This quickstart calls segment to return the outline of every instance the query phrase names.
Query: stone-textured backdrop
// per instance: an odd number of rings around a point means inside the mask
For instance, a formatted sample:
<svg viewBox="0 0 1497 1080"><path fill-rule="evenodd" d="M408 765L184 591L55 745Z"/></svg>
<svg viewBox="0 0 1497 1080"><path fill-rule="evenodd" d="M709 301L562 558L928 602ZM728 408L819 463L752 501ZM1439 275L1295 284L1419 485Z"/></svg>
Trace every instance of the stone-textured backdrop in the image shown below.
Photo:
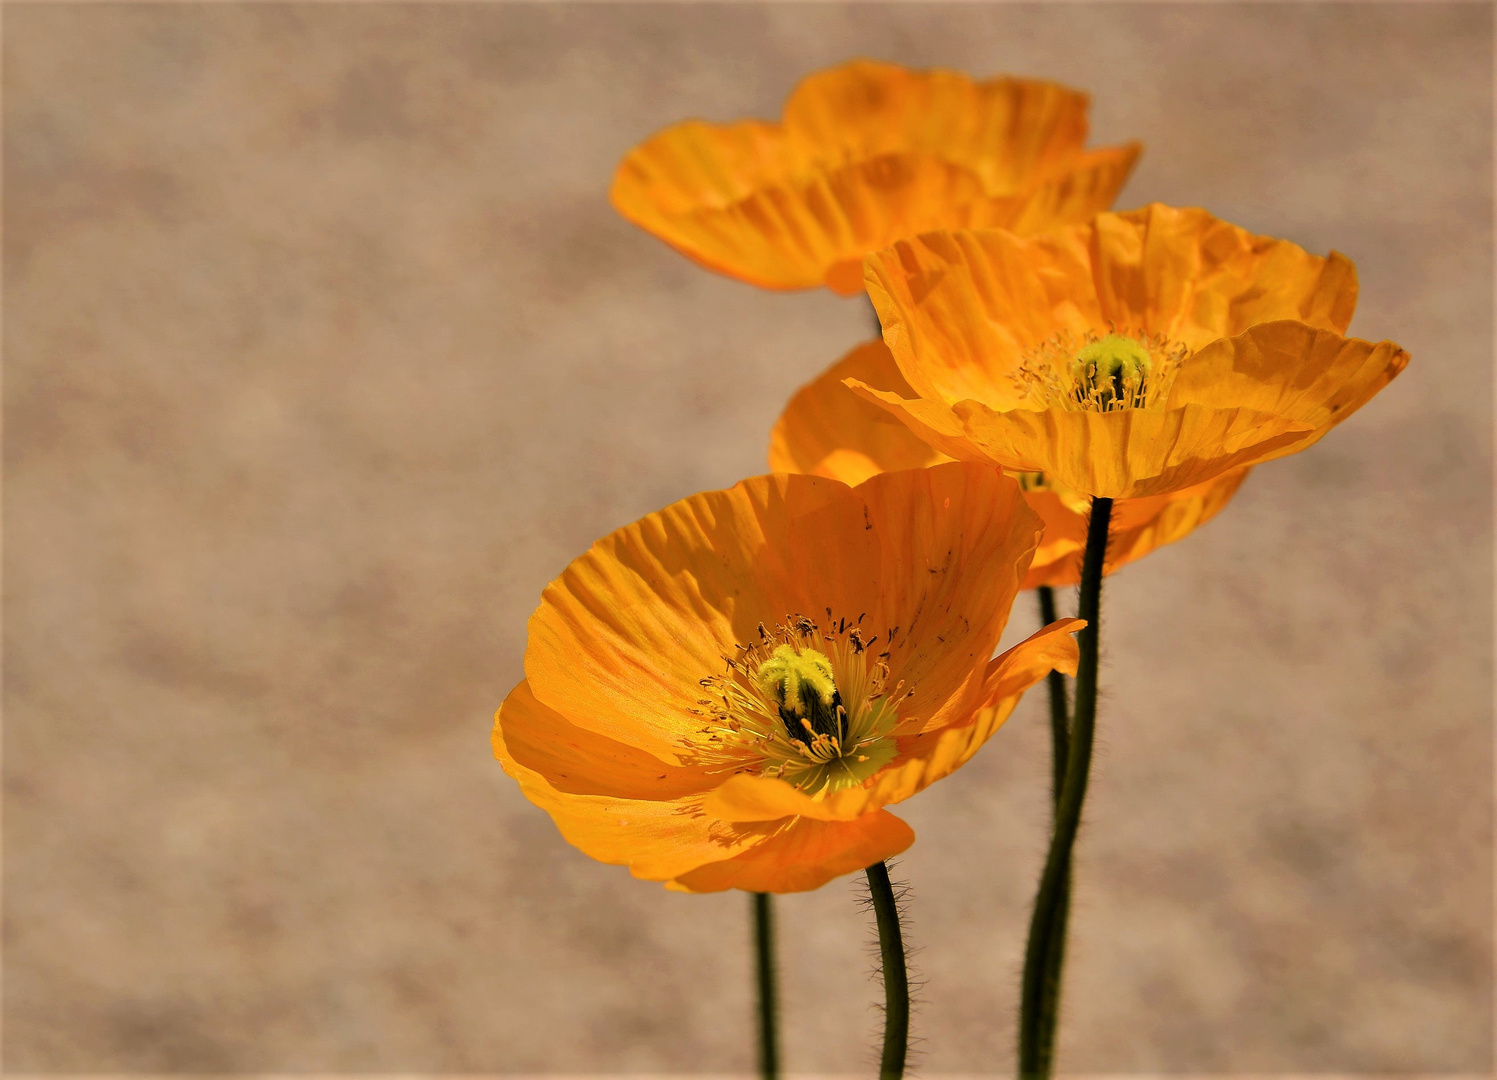
<svg viewBox="0 0 1497 1080"><path fill-rule="evenodd" d="M731 1071L751 1068L745 898L675 896L573 852L489 758L490 714L520 675L525 621L543 585L596 536L678 497L762 470L767 429L788 394L868 332L867 308L823 294L773 295L708 274L615 217L604 198L613 165L634 141L681 117L771 116L801 73L854 56L1053 77L1094 93L1094 140L1144 139L1148 153L1121 201L1202 204L1244 225L1356 258L1364 290L1353 332L1404 343L1414 364L1390 390L1312 451L1259 470L1219 522L1122 573L1110 586L1100 761L1082 844L1062 1060L1081 1071L1486 1071L1492 1056L1492 9L1485 5L156 5L7 5L5 9L5 1067L10 1071ZM973 765L907 807L921 839L902 863L925 988L917 1021L927 1073L1010 1069L1016 973L1047 818L1042 700L1033 697ZM874 1029L865 915L840 883L781 902L788 1063L797 1071L863 1069ZM1033 626L1032 600L1020 598L1014 630Z"/></svg>

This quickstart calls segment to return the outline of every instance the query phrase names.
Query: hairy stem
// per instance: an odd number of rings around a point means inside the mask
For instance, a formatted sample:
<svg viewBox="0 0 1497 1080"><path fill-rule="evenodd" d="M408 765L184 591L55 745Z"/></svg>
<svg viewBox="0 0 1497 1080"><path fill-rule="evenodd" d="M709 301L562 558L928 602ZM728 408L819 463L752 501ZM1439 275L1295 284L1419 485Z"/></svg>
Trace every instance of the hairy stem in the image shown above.
<svg viewBox="0 0 1497 1080"><path fill-rule="evenodd" d="M886 863L880 862L867 867L866 872L878 929L886 1007L884 1039L880 1063L880 1080L899 1080L903 1077L907 1054L910 1004L906 958L897 906Z"/></svg>
<svg viewBox="0 0 1497 1080"><path fill-rule="evenodd" d="M1078 614L1087 624L1078 635L1079 656L1075 700L1064 781L1056 805L1054 831L1040 883L1030 927L1022 985L1019 1042L1019 1076L1025 1080L1052 1075L1055 1023L1060 996L1064 940L1068 919L1071 860L1087 787L1095 727L1100 631L1100 596L1112 506L1112 499L1093 498L1079 592Z"/></svg>
<svg viewBox="0 0 1497 1080"><path fill-rule="evenodd" d="M1051 721L1053 778L1052 787L1054 802L1058 805L1063 787L1068 754L1069 732L1069 709L1067 697L1066 678L1060 671L1052 670L1047 677ZM1047 626L1057 621L1057 615L1054 590L1051 586L1041 585L1036 589L1040 610L1041 626Z"/></svg>

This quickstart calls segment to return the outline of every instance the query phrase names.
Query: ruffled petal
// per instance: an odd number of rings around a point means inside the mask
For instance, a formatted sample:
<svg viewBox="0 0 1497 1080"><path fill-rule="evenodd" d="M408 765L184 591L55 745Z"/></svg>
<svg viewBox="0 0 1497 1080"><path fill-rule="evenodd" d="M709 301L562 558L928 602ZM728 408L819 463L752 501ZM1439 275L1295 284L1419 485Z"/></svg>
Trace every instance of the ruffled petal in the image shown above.
<svg viewBox="0 0 1497 1080"><path fill-rule="evenodd" d="M809 76L790 96L783 125L753 121L722 125L690 120L659 132L632 150L618 167L609 194L619 213L707 267L770 289L798 289L825 284L845 296L862 291L861 258L869 251L916 232L983 225L1036 230L1087 219L1114 199L1138 153L1136 144L1084 154L1086 96L1048 82L1006 79L980 83L952 72L923 72L860 61Z"/></svg>
<svg viewBox="0 0 1497 1080"><path fill-rule="evenodd" d="M874 340L853 349L814 380L801 388L792 398L770 434L769 464L772 471L823 475L856 486L877 473L926 467L950 459L932 448L888 412L853 393L842 382L850 376L905 396L912 394L882 340Z"/></svg>
<svg viewBox="0 0 1497 1080"><path fill-rule="evenodd" d="M899 752L893 763L863 784L814 798L777 779L757 776L736 776L706 799L710 813L743 825L784 819L788 816L827 822L854 822L882 807L905 800L967 762L1008 717L1025 691L1052 670L1074 675L1079 653L1072 635L1086 624L1082 620L1064 619L1049 625L985 665L981 696L974 710L942 722L922 722L916 718L902 724L898 737Z"/></svg>
<svg viewBox="0 0 1497 1080"><path fill-rule="evenodd" d="M591 857L605 863L627 865L636 877L664 881L709 862L730 858L763 841L774 829L768 825L724 823L703 811L704 794L681 794L680 774L668 775L659 788L638 797L621 796L613 792L636 790L638 762L632 762L616 776L610 776L606 760L589 764L558 778L557 784L526 760L546 768L569 769L573 762L539 759L533 754L533 734L522 729L531 724L552 722L532 697L516 688L501 710L492 734L494 753L507 773L517 781L526 797L549 814L565 839ZM585 794L565 789L595 785L604 789L600 794ZM507 737L514 731L514 748Z"/></svg>
<svg viewBox="0 0 1497 1080"><path fill-rule="evenodd" d="M1158 334L1192 349L1267 320L1295 319L1328 329L1343 330L1356 303L1357 284L1354 266L1340 254L1317 257L1288 242L1257 236L1199 210L1153 205L1135 212L1098 214L1093 222L1027 239L999 230L932 233L897 242L865 259L865 284L884 328L884 337L909 385L921 396L952 404L969 398L999 409L1022 406L1027 395L1014 376L1026 355L1048 342L1117 330Z"/></svg>
<svg viewBox="0 0 1497 1080"><path fill-rule="evenodd" d="M1044 240L1027 240L1002 230L927 233L871 254L865 260L865 287L881 321L883 336L907 382L920 397L950 405L963 400L979 400L996 408L1020 406L1028 394L1015 377L1027 352L1064 331L1079 336L1104 322L1101 306L1091 286L1086 252L1073 229Z"/></svg>
<svg viewBox="0 0 1497 1080"><path fill-rule="evenodd" d="M1074 506L1074 501L1054 490L1026 490L1026 500L1044 522L1043 538L1027 573L1023 588L1030 589L1042 585L1065 585L1079 581L1079 567L1086 540L1088 521L1086 509L1090 501L1082 500L1082 507ZM1073 580L1073 567L1077 572Z"/></svg>
<svg viewBox="0 0 1497 1080"><path fill-rule="evenodd" d="M676 503L598 541L543 592L542 603L530 620L525 669L533 695L580 727L649 752L668 764L680 764L701 721L694 711L702 695L701 680L725 670L725 657L735 655L737 643L750 640L760 620L775 622L814 599L815 585L842 577L833 552L824 552L819 565L807 556L792 560L787 539L804 522L849 518L861 523L863 506L845 485L813 477L758 477L724 491L702 493ZM871 557L866 550L847 552L853 565L866 565Z"/></svg>
<svg viewBox="0 0 1497 1080"><path fill-rule="evenodd" d="M852 821L870 810L863 787L848 788L814 798L781 779L760 775L741 774L729 778L708 795L704 805L713 816L734 823L776 821L789 817L799 817L827 821Z"/></svg>
<svg viewBox="0 0 1497 1080"><path fill-rule="evenodd" d="M1061 172L1038 181L1017 194L975 205L966 226L972 229L999 228L1024 235L1037 233L1063 226L1084 224L1113 204L1143 151L1141 143L1131 142L1120 146L1105 148L1082 155Z"/></svg>
<svg viewBox="0 0 1497 1080"><path fill-rule="evenodd" d="M753 639L761 622L772 626L791 614L865 620L865 636L886 642L891 673L916 688L905 708L923 714L957 706L1001 634L1009 608L1038 539L1040 522L1025 505L1015 482L990 468L951 463L930 469L881 474L856 489L820 477L779 475L750 479L727 491L695 495L615 532L594 545L547 588L531 623L524 668L534 697L584 729L650 753L669 765L691 761L703 678L720 673L739 643Z"/></svg>
<svg viewBox="0 0 1497 1080"><path fill-rule="evenodd" d="M1308 444L1316 430L1307 422L1243 408L1214 408L1194 403L1167 409L1132 409L1107 412L1073 411L1061 409L995 411L976 401L961 402L950 408L922 399L902 399L850 379L847 384L867 399L888 408L926 441L959 459L985 461L1015 472L1043 472L1052 484L1087 496L1125 499L1166 494L1205 483L1229 471L1266 461Z"/></svg>
<svg viewBox="0 0 1497 1080"><path fill-rule="evenodd" d="M1184 362L1170 392L1170 407L1228 401L1305 424L1313 430L1313 435L1271 456L1282 456L1308 447L1368 401L1408 365L1409 353L1390 341L1371 343L1293 321L1260 324L1233 338L1216 341Z"/></svg>
<svg viewBox="0 0 1497 1080"><path fill-rule="evenodd" d="M1248 232L1197 208L1177 208L1155 203L1132 212L1099 214L1092 228L1076 232L1087 242L1093 287L1106 323L1161 334L1194 350L1224 335L1239 333L1255 323L1281 319L1295 319L1343 331L1354 311L1358 288L1354 265L1339 253L1316 257L1290 242Z"/></svg>
<svg viewBox="0 0 1497 1080"><path fill-rule="evenodd" d="M1040 412L1015 411L999 414L974 403L961 403L955 411L970 439L992 458L1009 467L1043 471L1056 485L1095 497L1122 499L1169 493L1200 484L1240 467L1259 463L1305 443L1312 431L1309 424L1244 408L1214 408L1193 404L1166 410L1136 409L1102 413L1053 409Z"/></svg>
<svg viewBox="0 0 1497 1080"><path fill-rule="evenodd" d="M1011 714L1025 691L1053 669L1074 675L1079 653L1072 635L1086 624L1081 620L1067 619L1054 622L990 662L987 669L986 692L980 707L957 722L944 725L930 725L899 738L899 754L894 763L876 775L863 787L835 794L843 799L841 810L853 805L852 795L858 794L864 811L904 801L969 761Z"/></svg>
<svg viewBox="0 0 1497 1080"><path fill-rule="evenodd" d="M1035 177L1062 168L1079 155L1087 134L1087 94L1041 80L1006 78L979 81L949 70L916 71L886 63L855 61L806 76L794 89L783 110L787 138L809 157L862 156L908 150L939 156L978 171L986 190L996 194L1018 191Z"/></svg>
<svg viewBox="0 0 1497 1080"><path fill-rule="evenodd" d="M697 767L667 765L654 755L572 724L566 717L536 700L527 681L522 681L510 694L496 714L492 737L495 754L503 766L518 777L521 771L544 778L547 785L558 794L600 795L629 799L674 799L705 792L720 784L721 777Z"/></svg>
<svg viewBox="0 0 1497 1080"><path fill-rule="evenodd" d="M885 811L874 812L847 823L800 819L783 824L778 831L764 842L732 859L711 863L677 877L666 887L689 892L710 892L733 888L758 892L788 893L814 889L839 876L851 873L900 854L913 843L914 833L906 823Z"/></svg>
<svg viewBox="0 0 1497 1080"><path fill-rule="evenodd" d="M880 474L854 490L868 507L867 531L880 536L880 564L865 596L874 597L864 628L878 635L886 651L891 688L902 681L911 693L900 704L901 715L931 719L968 710L981 690L982 667L999 641L1010 610L1039 539L1041 522L1025 502L1017 482L989 467L952 461L925 469Z"/></svg>
<svg viewBox="0 0 1497 1080"><path fill-rule="evenodd" d="M1178 491L1141 498L1119 500L1114 506L1104 574L1109 574L1165 545L1177 541L1216 516L1228 503L1251 469L1239 467L1203 483ZM1054 492L1028 491L1025 497L1045 522L1045 535L1025 580L1025 589L1042 585L1067 586L1078 584L1087 528L1087 512Z"/></svg>

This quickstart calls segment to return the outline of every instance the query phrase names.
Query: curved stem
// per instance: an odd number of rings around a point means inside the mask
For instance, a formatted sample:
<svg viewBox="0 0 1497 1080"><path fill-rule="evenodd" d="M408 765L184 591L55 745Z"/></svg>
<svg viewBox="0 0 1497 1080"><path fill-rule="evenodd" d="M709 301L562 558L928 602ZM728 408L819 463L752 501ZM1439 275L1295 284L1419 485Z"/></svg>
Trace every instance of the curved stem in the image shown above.
<svg viewBox="0 0 1497 1080"><path fill-rule="evenodd" d="M880 1080L899 1080L903 1077L907 1054L909 1019L909 992L905 953L897 904L885 862L879 862L865 868L878 930L886 1004L884 1041L880 1063Z"/></svg>
<svg viewBox="0 0 1497 1080"><path fill-rule="evenodd" d="M778 1080L780 1073L776 974L774 960L775 947L772 895L767 893L752 893L755 938L759 1066L759 1072L763 1080Z"/></svg>
<svg viewBox="0 0 1497 1080"><path fill-rule="evenodd" d="M1058 805L1063 786L1068 755L1069 731L1069 710L1065 677L1061 672L1052 669L1047 676L1051 721L1053 780L1053 800ZM1041 585L1036 590L1040 607L1041 627L1047 626L1057 621L1057 615L1054 590L1051 586Z"/></svg>
<svg viewBox="0 0 1497 1080"><path fill-rule="evenodd" d="M1087 787L1095 726L1100 628L1100 594L1113 500L1094 497L1081 576L1078 616L1088 623L1078 634L1079 657L1075 701L1064 782L1056 807L1054 832L1039 886L1027 944L1022 985L1019 1048L1019 1076L1025 1080L1050 1077L1053 1069L1054 1030L1061 985L1061 967L1069 903L1071 858Z"/></svg>

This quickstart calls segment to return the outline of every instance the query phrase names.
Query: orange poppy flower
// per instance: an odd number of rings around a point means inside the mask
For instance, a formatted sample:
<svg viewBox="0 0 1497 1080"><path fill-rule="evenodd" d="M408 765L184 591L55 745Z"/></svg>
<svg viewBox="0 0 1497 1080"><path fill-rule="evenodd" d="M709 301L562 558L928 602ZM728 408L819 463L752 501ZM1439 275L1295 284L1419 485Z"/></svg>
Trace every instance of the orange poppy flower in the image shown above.
<svg viewBox="0 0 1497 1080"><path fill-rule="evenodd" d="M495 716L494 753L528 798L549 812L566 839L592 857L683 891L800 891L895 855L914 840L909 826L885 810L963 765L1007 718L1023 691L1052 669L1075 670L1077 620L1061 620L991 660L1041 528L1013 480L987 466L951 462L931 469L881 474L856 488L815 476L764 476L683 500L600 540L547 588L529 626L525 674Z"/></svg>
<svg viewBox="0 0 1497 1080"><path fill-rule="evenodd" d="M949 70L913 71L891 64L856 60L809 76L789 95L780 123L749 121L723 125L691 120L663 130L630 151L616 171L609 196L620 214L710 269L770 289L797 289L827 285L844 296L863 292L863 255L917 232L944 228L1003 227L1027 233L1088 218L1114 201L1141 149L1137 143L1085 152L1087 95L1049 82L1007 78L979 82Z"/></svg>
<svg viewBox="0 0 1497 1080"><path fill-rule="evenodd" d="M953 459L924 441L887 410L848 389L844 380L854 379L906 398L915 396L884 343L880 339L856 347L792 397L771 433L769 464L772 471L821 475L855 485L880 472L922 467ZM1191 488L1153 497L1121 501L1114 509L1105 574L1184 536L1216 515L1229 502L1249 470L1243 467ZM1043 520L1046 529L1022 587L1077 585L1087 529L1088 500L1047 486L1038 473L1017 474L1029 505Z"/></svg>
<svg viewBox="0 0 1497 1080"><path fill-rule="evenodd" d="M1083 496L1134 499L1183 491L1242 468L1305 449L1362 405L1406 366L1409 354L1391 342L1373 343L1341 336L1356 301L1355 271L1344 256L1314 257L1292 243L1256 236L1198 210L1153 205L1135 212L1099 214L1094 222L1028 240L999 230L924 234L868 257L868 290L911 397L852 378L847 385L897 415L922 438L953 458L992 463L1017 472L1040 472L1054 486Z"/></svg>

